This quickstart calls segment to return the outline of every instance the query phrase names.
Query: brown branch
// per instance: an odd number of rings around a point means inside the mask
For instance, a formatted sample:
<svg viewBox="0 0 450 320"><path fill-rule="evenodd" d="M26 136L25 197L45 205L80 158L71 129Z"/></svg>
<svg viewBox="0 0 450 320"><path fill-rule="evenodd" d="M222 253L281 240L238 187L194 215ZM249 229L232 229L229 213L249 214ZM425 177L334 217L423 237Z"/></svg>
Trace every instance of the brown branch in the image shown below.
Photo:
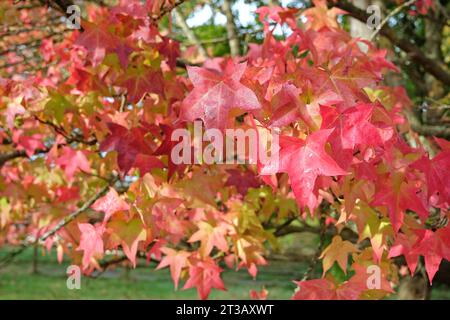
<svg viewBox="0 0 450 320"><path fill-rule="evenodd" d="M373 41L373 40L381 29L382 29L389 20L390 18L394 16L405 8L412 5L416 0L409 0L396 8L389 13L383 20L381 23L377 28L371 35L369 39L369 41Z"/></svg>
<svg viewBox="0 0 450 320"><path fill-rule="evenodd" d="M313 233L319 233L319 230L320 229L305 225L303 226L293 226L289 225L291 226L287 226L281 229L276 231L274 234L276 237L279 237L294 233L302 233L306 232Z"/></svg>
<svg viewBox="0 0 450 320"><path fill-rule="evenodd" d="M410 56L412 60L421 65L425 71L431 74L446 85L450 85L450 73L436 61L427 57L416 45L410 42L410 40L398 37L394 30L385 24L380 30L380 34L387 38L395 45L404 51ZM348 12L353 17L363 22L368 21L369 15L363 10L358 8L346 0L335 2L331 0L328 0L329 5L338 7Z"/></svg>
<svg viewBox="0 0 450 320"><path fill-rule="evenodd" d="M0 154L0 168L8 161L18 158L23 158L28 157L28 156L25 151L26 150L14 150L14 151L3 153ZM48 148L44 149L40 149L36 150L35 154L40 154L47 153L50 149L51 148Z"/></svg>
<svg viewBox="0 0 450 320"><path fill-rule="evenodd" d="M74 220L82 213L88 209L94 202L107 193L108 189L112 185L118 180L117 176L114 176L107 185L106 184L103 188L87 201L77 210L73 212L63 219L54 227L50 230L43 234L39 239L40 243L44 241L51 236L52 236L62 228Z"/></svg>
<svg viewBox="0 0 450 320"><path fill-rule="evenodd" d="M177 59L176 62L176 66L181 68L185 68L184 69L188 66L201 66L200 64L194 63L190 63L182 59Z"/></svg>
<svg viewBox="0 0 450 320"><path fill-rule="evenodd" d="M26 150L15 150L13 151L4 153L0 153L0 168L8 161L18 158L27 158L28 156L25 151ZM59 144L58 146L66 145L75 142L84 144L89 145L95 145L97 143L97 139L95 137L92 139L87 141L79 137L73 135L69 136L63 135L66 140L66 143ZM51 148L51 146L44 149L39 149L35 151L34 155L43 154L49 152Z"/></svg>
<svg viewBox="0 0 450 320"><path fill-rule="evenodd" d="M41 23L33 22L33 27L31 28L18 28L22 25L8 25L8 30L4 33L0 34L0 39L6 38L9 37L16 36L22 33L29 33L34 32L40 30L50 29L53 26L58 26L60 23L60 16L55 16L50 18L43 23ZM16 31L14 26L15 27L17 27Z"/></svg>
<svg viewBox="0 0 450 320"><path fill-rule="evenodd" d="M19 46L26 46L25 50L38 47L42 44L42 40L51 38L55 36L61 35L67 32L71 32L74 30L66 29L65 30L53 32L49 33L42 37L37 39L33 39L22 43L14 43L16 44L10 46L9 48L2 51L0 51L0 56L4 55L11 52L17 51ZM61 40L63 38L58 38L57 41Z"/></svg>
<svg viewBox="0 0 450 320"><path fill-rule="evenodd" d="M64 14L65 16L67 13L67 8L72 5L74 4L72 0L38 0L40 1L42 5L47 5Z"/></svg>
<svg viewBox="0 0 450 320"><path fill-rule="evenodd" d="M69 144L75 142L91 146L96 144L97 140L95 136L90 140L84 140L83 137L73 134L69 134L61 127L48 120L43 120L36 116L34 116L35 119L41 123L45 125L47 125L54 129L55 132L61 135L66 139L66 143Z"/></svg>
<svg viewBox="0 0 450 320"><path fill-rule="evenodd" d="M423 124L414 113L413 111L408 109L404 109L404 112L407 117L411 127L411 129L421 135L428 136L434 136L443 138L450 139L450 127L448 126L431 125Z"/></svg>

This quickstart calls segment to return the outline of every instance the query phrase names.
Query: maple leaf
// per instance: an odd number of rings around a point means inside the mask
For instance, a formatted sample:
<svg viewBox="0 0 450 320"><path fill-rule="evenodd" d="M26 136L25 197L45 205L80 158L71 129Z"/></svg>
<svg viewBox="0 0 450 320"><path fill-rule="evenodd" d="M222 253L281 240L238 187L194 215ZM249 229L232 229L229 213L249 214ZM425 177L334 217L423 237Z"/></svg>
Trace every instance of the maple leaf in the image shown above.
<svg viewBox="0 0 450 320"><path fill-rule="evenodd" d="M309 91L309 93L306 97L306 110L307 116L303 115L303 118L306 118L305 121L313 130L318 130L322 121L323 121L321 113L321 106L330 106L338 104L344 101L333 91L329 90L323 92L319 95L313 95ZM323 124L321 128L324 128Z"/></svg>
<svg viewBox="0 0 450 320"><path fill-rule="evenodd" d="M164 93L163 80L161 72L152 69L144 66L145 65L141 65L137 67L129 67L126 74L118 80L119 84L127 89L127 98L130 103L136 103L140 101L146 93L154 93L162 95Z"/></svg>
<svg viewBox="0 0 450 320"><path fill-rule="evenodd" d="M13 132L13 142L17 144L17 149L20 150L24 150L28 157L30 157L39 149L45 149L45 146L42 141L42 135L38 134L34 134L30 136L23 135L23 131L19 130Z"/></svg>
<svg viewBox="0 0 450 320"><path fill-rule="evenodd" d="M314 7L304 10L302 14L309 20L311 24L311 29L318 30L324 27L337 28L339 27L336 17L339 15L346 14L347 12L338 8L334 7L328 10L327 5L325 0L313 0Z"/></svg>
<svg viewBox="0 0 450 320"><path fill-rule="evenodd" d="M357 104L356 106L348 108L343 112L339 113L336 108L322 106L321 111L323 119L322 128L336 128L334 133L330 139L333 146L339 146L343 149L349 149L353 150L357 145L377 145L382 143L381 139L377 129L370 121L373 111L373 106L366 104Z"/></svg>
<svg viewBox="0 0 450 320"><path fill-rule="evenodd" d="M411 165L412 168L415 168L423 172L424 172L427 182L427 187L428 197L429 197L435 194L439 194L439 198L441 203L450 202L450 151L446 150L437 155L432 159L427 158L429 157L424 156Z"/></svg>
<svg viewBox="0 0 450 320"><path fill-rule="evenodd" d="M196 286L199 297L203 300L207 298L212 288L220 290L225 290L223 282L221 278L220 279L220 274L223 270L219 267L217 265L214 260L208 257L204 260L198 260L191 264L189 268L189 277L184 286L183 289L187 289L192 288Z"/></svg>
<svg viewBox="0 0 450 320"><path fill-rule="evenodd" d="M333 239L330 245L326 248L325 248L320 257L322 259L323 267L323 276L333 265L336 261L345 274L347 271L348 254L353 253L359 250L350 242L346 240L342 242L342 238L338 235L333 238Z"/></svg>
<svg viewBox="0 0 450 320"><path fill-rule="evenodd" d="M177 251L170 248L164 247L159 249L165 255L158 265L156 269L158 270L168 266L170 267L171 276L173 280L176 289L178 288L179 280L181 273L182 269L188 266L188 259L192 254L183 250Z"/></svg>
<svg viewBox="0 0 450 320"><path fill-rule="evenodd" d="M127 69L129 62L129 55L134 51L132 47L125 41L119 41L116 46L114 50L119 60L120 64L123 69Z"/></svg>
<svg viewBox="0 0 450 320"><path fill-rule="evenodd" d="M177 184L178 188L182 190L189 200L193 202L194 206L199 207L203 207L206 205L216 206L216 197L218 192L222 186L223 175L218 172L211 173L207 173L202 170L196 170L189 174L190 178L181 181Z"/></svg>
<svg viewBox="0 0 450 320"><path fill-rule="evenodd" d="M404 174L394 174L384 181L381 182L377 187L377 191L371 204L377 206L383 205L387 208L392 225L395 232L399 230L403 224L406 209L414 210L424 220L428 217L429 211L426 207L422 199L418 197L419 189L413 185L407 183L404 179Z"/></svg>
<svg viewBox="0 0 450 320"><path fill-rule="evenodd" d="M363 297L382 297L388 293L392 293L393 291L390 284L383 275L381 281L379 289L370 289L368 286L368 277L367 268L354 263L352 267L355 269L355 275L349 280L339 284L332 278L315 279L295 282L298 286L297 290L292 299L301 300L355 300L360 299Z"/></svg>
<svg viewBox="0 0 450 320"><path fill-rule="evenodd" d="M159 169L165 168L165 166L163 162L155 156L138 153L135 160L133 166L134 167L139 169L140 176L142 176L146 174L147 173L151 172L152 169L157 168L161 168Z"/></svg>
<svg viewBox="0 0 450 320"><path fill-rule="evenodd" d="M363 289L359 284L355 284L346 282L340 285L336 285L333 280L325 279L316 279L312 280L307 280L303 281L295 282L298 286L297 290L292 299L299 300L355 300L359 298Z"/></svg>
<svg viewBox="0 0 450 320"><path fill-rule="evenodd" d="M450 151L450 141L449 141L445 139L434 137L434 141L439 145L442 150L446 151Z"/></svg>
<svg viewBox="0 0 450 320"><path fill-rule="evenodd" d="M256 13L259 14L259 21L264 24L264 28L266 33L268 31L272 21L282 24L287 23L294 30L296 26L296 15L300 9L294 8L285 8L278 6L274 5L272 6L267 6L261 7L256 10Z"/></svg>
<svg viewBox="0 0 450 320"><path fill-rule="evenodd" d="M96 24L83 20L82 23L83 31L75 41L75 45L83 46L88 52L92 58L92 62L93 66L96 66L102 62L105 56L106 52L116 47L117 42L117 38L113 34L108 31L108 26L103 23Z"/></svg>
<svg viewBox="0 0 450 320"><path fill-rule="evenodd" d="M338 96L348 107L352 106L359 101L368 101L367 95L361 88L367 87L371 86L381 79L370 70L367 70L367 67L361 62L353 62L353 60L347 61L344 56L338 63L328 68L318 67L303 70L304 75L312 82L316 95L321 95L331 91L338 95Z"/></svg>
<svg viewBox="0 0 450 320"><path fill-rule="evenodd" d="M14 121L17 115L22 115L26 113L26 110L21 103L22 103L23 98L24 97L20 96L14 99L8 103L7 108L4 114L6 121L6 123L9 129L13 129L14 127Z"/></svg>
<svg viewBox="0 0 450 320"><path fill-rule="evenodd" d="M81 233L80 242L77 251L84 251L82 263L83 269L87 269L93 257L103 254L104 250L104 246L102 236L105 230L104 226L100 225L94 226L88 223L79 223L78 227Z"/></svg>
<svg viewBox="0 0 450 320"><path fill-rule="evenodd" d="M392 227L388 218L379 218L375 210L372 209L362 202L359 202L359 205L355 209L355 214L359 217L355 221L358 226L360 236L359 241L365 238L369 238L371 243L372 249L377 262L380 262L382 258L384 250L386 247L386 236L393 236Z"/></svg>
<svg viewBox="0 0 450 320"><path fill-rule="evenodd" d="M228 244L225 237L228 232L228 224L219 222L218 225L214 226L204 221L199 221L198 226L199 230L194 233L189 239L188 242L194 242L201 241L200 251L203 256L208 256L211 251L215 247L223 252L228 252Z"/></svg>
<svg viewBox="0 0 450 320"><path fill-rule="evenodd" d="M305 108L305 104L301 101L299 97L301 93L301 89L298 88L291 84L284 84L273 100L273 103L276 102L276 105L273 111L269 125L273 127L281 127L289 124L293 122L298 120L302 115L301 110Z"/></svg>
<svg viewBox="0 0 450 320"><path fill-rule="evenodd" d="M178 172L180 175L186 166L185 164L180 164L178 165L174 163L172 155L172 151L175 146L178 145L178 142L172 140L172 133L177 129L182 128L179 126L172 126L164 124L160 124L160 128L161 128L164 134L164 138L160 146L155 150L154 155L158 156L159 155L166 155L168 158L168 174L169 180L174 173ZM189 154L194 155L194 151L193 145Z"/></svg>
<svg viewBox="0 0 450 320"><path fill-rule="evenodd" d="M127 202L126 202L119 196L117 192L114 188L110 187L109 192L104 196L96 200L96 201L91 208L97 211L103 211L105 214L103 221L105 224L109 220L112 215L118 211L127 210L130 208Z"/></svg>
<svg viewBox="0 0 450 320"><path fill-rule="evenodd" d="M328 129L326 130L320 130L309 135L305 140L289 137L280 137L280 147L281 145L279 164L279 172L287 172L289 176L294 194L300 207L308 206L312 212L318 206L317 199L313 193L316 180L318 176L327 176L346 175L347 172L340 168L330 155L327 154L324 148L327 141L334 129ZM273 165L270 162L267 166Z"/></svg>
<svg viewBox="0 0 450 320"><path fill-rule="evenodd" d="M385 274L382 272L380 267L376 265L373 265L371 261L369 266L374 266L379 268L380 272L379 277L380 275L378 286L379 284L379 288L369 288L368 283L372 274L368 271L368 266L355 263L352 265L352 269L354 269L355 273L348 281L346 285L348 289L349 288L359 291L359 295L363 294L365 290L372 295L376 294L381 295L394 292L390 283L387 279Z"/></svg>
<svg viewBox="0 0 450 320"><path fill-rule="evenodd" d="M180 115L180 119L189 121L193 121L197 119L203 119L206 128L215 128L220 130L224 130L230 122L230 113L236 116L240 115L245 111L260 109L261 106L256 96L251 89L243 85L240 81L246 69L246 63L235 64L229 59L222 73L209 69L197 67L187 67L189 77L195 87L183 101Z"/></svg>
<svg viewBox="0 0 450 320"><path fill-rule="evenodd" d="M425 267L428 275L430 286L434 277L439 268L439 266L443 258L450 261L450 227L448 224L445 228L441 228L434 232L431 230L418 230L419 236L419 240L414 246L412 250L413 254L419 254L424 256L425 262Z"/></svg>
<svg viewBox="0 0 450 320"><path fill-rule="evenodd" d="M416 269L418 261L419 254L413 251L412 249L414 245L418 240L418 235L413 234L408 236L402 233L399 233L396 238L394 244L391 246L388 257L391 258L396 257L402 255L404 256L412 277Z"/></svg>
<svg viewBox="0 0 450 320"><path fill-rule="evenodd" d="M254 173L250 171L243 171L235 169L229 169L225 171L230 175L226 181L225 186L235 186L237 190L242 196L246 195L249 188L257 188L262 185L260 181L259 181Z"/></svg>
<svg viewBox="0 0 450 320"><path fill-rule="evenodd" d="M56 187L55 194L57 197L58 201L63 202L71 201L72 200L79 199L80 195L79 194L79 188L75 186L73 187L68 187L62 186L57 188Z"/></svg>
<svg viewBox="0 0 450 320"><path fill-rule="evenodd" d="M55 164L61 167L65 172L66 176L69 181L72 181L76 172L80 170L89 173L91 172L91 168L88 160L85 155L85 151L81 150L75 150L70 147L64 147L62 150L62 155L55 160Z"/></svg>
<svg viewBox="0 0 450 320"><path fill-rule="evenodd" d="M163 164L155 157L153 157L153 147L150 141L145 138L148 131L142 127L135 127L130 130L118 124L111 122L107 124L111 134L107 136L105 140L100 145L100 150L104 152L115 150L118 154L118 164L120 169L126 174L132 167L140 168L142 176L154 167L162 168Z"/></svg>
<svg viewBox="0 0 450 320"><path fill-rule="evenodd" d="M263 288L259 292L257 291L252 289L249 293L251 299L254 300L266 300L268 296L269 292L267 289Z"/></svg>
<svg viewBox="0 0 450 320"><path fill-rule="evenodd" d="M141 220L137 218L135 218L128 221L120 220L114 220L108 223L108 228L110 228L112 233L111 235L112 241L116 244L121 244L125 254L131 262L134 267L136 266L136 256L139 242L146 240L147 236L146 228L144 230Z"/></svg>
<svg viewBox="0 0 450 320"><path fill-rule="evenodd" d="M335 287L334 283L326 279L315 279L311 280L294 282L299 286L297 290L292 299L299 300L333 300L336 296Z"/></svg>

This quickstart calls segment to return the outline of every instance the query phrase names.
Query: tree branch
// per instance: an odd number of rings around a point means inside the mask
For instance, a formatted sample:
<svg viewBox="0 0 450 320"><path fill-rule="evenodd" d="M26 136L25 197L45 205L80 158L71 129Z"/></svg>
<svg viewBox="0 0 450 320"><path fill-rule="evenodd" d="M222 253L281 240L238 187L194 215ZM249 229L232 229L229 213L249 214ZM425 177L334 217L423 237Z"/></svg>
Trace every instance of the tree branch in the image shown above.
<svg viewBox="0 0 450 320"><path fill-rule="evenodd" d="M159 20L174 9L185 2L185 0L176 0L172 6L166 7L163 3L163 7L160 9L160 13L152 18L153 21L155 22Z"/></svg>
<svg viewBox="0 0 450 320"><path fill-rule="evenodd" d="M390 18L394 16L405 8L413 4L416 0L409 0L396 8L393 10L386 16L378 27L372 34L369 39L370 41L374 41L373 40L378 33L385 25L389 20Z"/></svg>
<svg viewBox="0 0 450 320"><path fill-rule="evenodd" d="M46 232L35 241L27 241L20 246L20 248L12 252L2 259L0 261L0 268L4 266L14 259L17 256L26 250L30 246L36 243L42 242L51 236L55 235L59 230L74 220L82 213L86 211L96 200L105 195L111 185L118 181L118 176L114 176L103 188L92 197L84 203L81 207L64 218L59 222L50 230Z"/></svg>
<svg viewBox="0 0 450 320"><path fill-rule="evenodd" d="M428 136L434 136L443 138L450 139L450 127L446 126L430 125L423 124L416 116L413 111L404 108L404 112L407 117L411 127L411 129L421 135Z"/></svg>
<svg viewBox="0 0 450 320"><path fill-rule="evenodd" d="M385 25L380 29L379 33L384 36L410 56L412 60L421 65L425 71L431 74L446 85L450 85L450 73L436 61L427 57L421 50L408 39L399 38L392 28L386 25ZM363 22L368 20L369 16L365 11L358 8L346 0L335 2L331 0L328 0L329 5L338 7L348 12L353 17Z"/></svg>
<svg viewBox="0 0 450 320"><path fill-rule="evenodd" d="M3 153L0 154L0 168L8 161L18 158L21 158L28 157L25 151L26 150L14 150L14 151ZM45 148L47 149L38 149L35 153L35 154L39 154L46 153L51 149L49 148Z"/></svg>

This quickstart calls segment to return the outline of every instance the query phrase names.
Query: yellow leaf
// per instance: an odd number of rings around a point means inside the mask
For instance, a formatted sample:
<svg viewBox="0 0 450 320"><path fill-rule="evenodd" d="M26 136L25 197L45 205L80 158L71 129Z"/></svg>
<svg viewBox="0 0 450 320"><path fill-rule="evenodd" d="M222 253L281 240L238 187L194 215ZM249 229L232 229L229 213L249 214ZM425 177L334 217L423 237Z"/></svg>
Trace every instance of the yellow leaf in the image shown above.
<svg viewBox="0 0 450 320"><path fill-rule="evenodd" d="M322 253L320 257L323 261L323 275L333 266L334 262L337 262L341 269L346 273L348 257L348 254L351 253L357 252L358 250L351 242L347 241L343 241L341 237L338 235L333 238L332 242Z"/></svg>

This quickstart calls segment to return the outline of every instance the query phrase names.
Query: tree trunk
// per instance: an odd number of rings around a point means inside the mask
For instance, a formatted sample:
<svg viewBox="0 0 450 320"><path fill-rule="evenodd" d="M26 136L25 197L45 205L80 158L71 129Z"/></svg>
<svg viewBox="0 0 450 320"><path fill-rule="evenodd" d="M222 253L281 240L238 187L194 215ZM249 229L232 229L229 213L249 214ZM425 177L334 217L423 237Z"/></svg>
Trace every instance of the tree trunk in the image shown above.
<svg viewBox="0 0 450 320"><path fill-rule="evenodd" d="M408 277L401 280L398 292L398 300L426 300L430 299L430 295L431 291L428 283L428 279L423 277L419 275L417 275L412 278Z"/></svg>
<svg viewBox="0 0 450 320"><path fill-rule="evenodd" d="M354 18L350 18L350 33L352 37L359 37L365 39L369 39L372 33L372 30L367 27L366 23L364 23ZM370 4L369 0L353 0L353 4L359 8L365 11Z"/></svg>
<svg viewBox="0 0 450 320"><path fill-rule="evenodd" d="M430 10L429 14L432 15L432 19L426 19L425 24L425 44L423 48L426 55L430 58L434 60L442 63L444 59L443 58L441 50L442 39L443 25L438 22L440 18L441 12L441 8L436 8L436 10ZM445 95L445 91L442 83L430 74L425 74L425 81L427 88L428 92L428 96L436 100L441 98Z"/></svg>
<svg viewBox="0 0 450 320"><path fill-rule="evenodd" d="M208 55L205 49L195 34L189 27L186 22L186 19L182 11L177 8L175 8L171 11L174 13L175 19L176 24L180 27L185 35L189 41L191 43L197 47L198 49L199 55L200 55L202 59L206 59Z"/></svg>
<svg viewBox="0 0 450 320"><path fill-rule="evenodd" d="M38 249L39 249L37 244L38 243L34 244L33 249L32 267L31 273L33 274L37 274L38 272Z"/></svg>
<svg viewBox="0 0 450 320"><path fill-rule="evenodd" d="M238 35L236 26L234 21L234 17L232 11L232 5L230 0L224 0L223 2L222 9L227 19L226 25L227 35L229 43L231 56L238 56L240 53L240 47Z"/></svg>

